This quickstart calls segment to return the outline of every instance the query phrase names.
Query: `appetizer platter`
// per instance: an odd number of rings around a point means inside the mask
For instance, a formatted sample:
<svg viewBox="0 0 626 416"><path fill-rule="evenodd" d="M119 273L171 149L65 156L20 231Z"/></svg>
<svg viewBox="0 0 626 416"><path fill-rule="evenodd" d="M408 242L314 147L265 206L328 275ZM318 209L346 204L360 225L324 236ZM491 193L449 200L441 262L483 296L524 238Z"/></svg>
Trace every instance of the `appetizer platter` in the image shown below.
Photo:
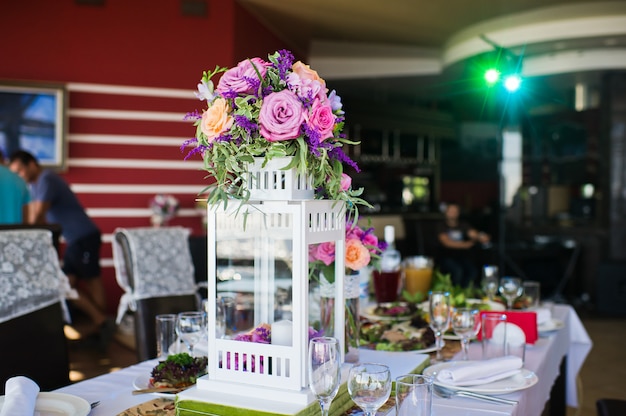
<svg viewBox="0 0 626 416"><path fill-rule="evenodd" d="M207 367L208 361L207 357L193 357L184 351L183 353L169 355L167 359L158 363L152 370L150 376L140 376L136 378L133 384L137 392L153 393L163 396L172 396L181 391L195 384L198 378L207 373Z"/></svg>

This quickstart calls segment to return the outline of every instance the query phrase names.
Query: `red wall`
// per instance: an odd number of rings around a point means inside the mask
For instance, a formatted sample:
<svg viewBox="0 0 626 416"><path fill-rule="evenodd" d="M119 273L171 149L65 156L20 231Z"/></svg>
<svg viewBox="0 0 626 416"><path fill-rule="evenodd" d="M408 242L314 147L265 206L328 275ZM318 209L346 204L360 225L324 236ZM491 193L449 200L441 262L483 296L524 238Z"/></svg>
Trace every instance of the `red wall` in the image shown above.
<svg viewBox="0 0 626 416"><path fill-rule="evenodd" d="M181 201L181 212L170 224L192 227L194 233L202 233L200 214L194 209L195 199L206 183L198 161L184 161L178 145L194 135L195 127L181 119L186 113L203 107L193 94L203 70L232 65L248 56L264 56L287 46L232 0L208 0L208 17L181 16L179 0L106 0L103 7L79 5L69 0L23 0L2 3L0 10L0 80L50 81L66 84L69 92L67 151L67 169L62 173L73 188L90 215L102 229L104 243L102 253L103 276L107 285L110 312L115 311L121 290L116 285L110 245L111 234L116 227L149 226L148 201L161 190L174 195ZM123 85L121 91L111 88Z"/></svg>

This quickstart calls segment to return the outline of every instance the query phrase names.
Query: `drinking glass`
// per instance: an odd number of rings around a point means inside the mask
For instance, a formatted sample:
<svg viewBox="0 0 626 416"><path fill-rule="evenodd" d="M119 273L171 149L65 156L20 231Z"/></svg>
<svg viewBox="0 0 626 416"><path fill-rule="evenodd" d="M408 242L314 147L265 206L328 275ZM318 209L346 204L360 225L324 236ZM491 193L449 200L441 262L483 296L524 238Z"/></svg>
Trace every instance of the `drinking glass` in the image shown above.
<svg viewBox="0 0 626 416"><path fill-rule="evenodd" d="M179 337L186 345L189 351L189 354L193 356L193 349L195 344L201 339L205 332L207 327L207 316L205 312L197 311L191 311L189 312L182 312L177 315L176 332Z"/></svg>
<svg viewBox="0 0 626 416"><path fill-rule="evenodd" d="M522 286L525 300L525 307L528 308L535 309L539 307L540 303L540 299L541 287L540 282L536 281L527 281L529 280L523 282Z"/></svg>
<svg viewBox="0 0 626 416"><path fill-rule="evenodd" d="M500 283L499 288L500 292L507 302L507 309L512 310L515 299L522 295L523 289L520 278L510 277L504 277L500 279Z"/></svg>
<svg viewBox="0 0 626 416"><path fill-rule="evenodd" d="M386 365L371 363L362 363L354 366L349 370L348 385L348 391L352 399L364 412L366 416L374 416L376 412L389 398L391 391L392 383L390 369Z"/></svg>
<svg viewBox="0 0 626 416"><path fill-rule="evenodd" d="M490 301L494 301L493 300L498 291L498 283L499 277L498 266L492 265L484 265L482 271L482 287Z"/></svg>
<svg viewBox="0 0 626 416"><path fill-rule="evenodd" d="M480 327L479 310L468 308L456 308L452 311L451 320L451 325L455 334L461 338L461 343L463 354L463 360L468 360L468 347L470 339L476 336Z"/></svg>
<svg viewBox="0 0 626 416"><path fill-rule="evenodd" d="M442 358L441 354L443 335L450 323L450 296L448 292L442 292L437 291L429 293L429 324L435 334L436 342L436 357L434 362L441 362Z"/></svg>
<svg viewBox="0 0 626 416"><path fill-rule="evenodd" d="M328 416L331 404L338 391L341 377L340 374L341 365L337 339L330 337L318 337L310 339L309 348L309 358L308 362L309 368L309 385L311 390L317 398L320 404L322 416Z"/></svg>
<svg viewBox="0 0 626 416"><path fill-rule="evenodd" d="M433 378L428 376L412 374L407 374L396 378L395 388L396 402L396 416L431 416L432 407Z"/></svg>

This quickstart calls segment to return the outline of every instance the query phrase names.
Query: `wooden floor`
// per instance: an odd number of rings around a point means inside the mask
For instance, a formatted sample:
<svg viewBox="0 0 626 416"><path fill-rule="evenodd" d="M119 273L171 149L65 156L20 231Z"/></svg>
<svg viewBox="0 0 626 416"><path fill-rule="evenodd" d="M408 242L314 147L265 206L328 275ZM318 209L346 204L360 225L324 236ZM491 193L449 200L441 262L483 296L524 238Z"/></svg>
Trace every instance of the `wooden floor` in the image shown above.
<svg viewBox="0 0 626 416"><path fill-rule="evenodd" d="M620 318L599 317L587 312L578 312L594 344L581 371L580 378L581 406L577 409L568 408L568 416L596 416L595 403L598 398L617 398L626 400L626 317ZM71 372L70 377L72 381L76 381L97 376L106 373L131 365L137 362L135 351L131 348L123 344L129 341L128 330L120 332L116 338L103 353L96 348L78 343L72 343L70 350Z"/></svg>

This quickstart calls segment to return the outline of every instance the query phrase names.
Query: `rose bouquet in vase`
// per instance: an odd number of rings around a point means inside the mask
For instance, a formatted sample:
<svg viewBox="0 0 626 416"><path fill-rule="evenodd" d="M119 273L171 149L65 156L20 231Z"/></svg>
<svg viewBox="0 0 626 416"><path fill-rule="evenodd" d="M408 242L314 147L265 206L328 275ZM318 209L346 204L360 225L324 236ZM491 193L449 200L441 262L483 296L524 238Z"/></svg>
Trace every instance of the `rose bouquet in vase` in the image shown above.
<svg viewBox="0 0 626 416"><path fill-rule="evenodd" d="M349 362L358 362L359 332L359 310L360 280L359 273L365 271L368 266L376 266L382 252L386 247L386 242L378 240L372 227L364 229L354 222L348 221L346 225L345 250L344 295L346 310L345 340L346 350L345 360ZM333 324L334 320L335 266L335 243L322 243L317 245L311 245L309 252L309 277L319 283L320 295L320 329L326 336L333 336L334 332Z"/></svg>

